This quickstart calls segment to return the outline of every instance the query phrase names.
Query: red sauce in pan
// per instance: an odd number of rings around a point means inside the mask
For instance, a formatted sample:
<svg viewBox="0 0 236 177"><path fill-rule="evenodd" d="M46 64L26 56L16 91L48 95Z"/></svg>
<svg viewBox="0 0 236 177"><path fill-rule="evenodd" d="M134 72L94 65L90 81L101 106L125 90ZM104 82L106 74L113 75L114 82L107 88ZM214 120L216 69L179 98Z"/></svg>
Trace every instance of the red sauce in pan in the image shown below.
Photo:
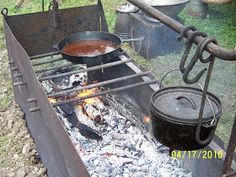
<svg viewBox="0 0 236 177"><path fill-rule="evenodd" d="M80 41L69 44L64 47L63 47L62 51L66 54L76 56L83 56L92 57L108 53L114 50L118 47L117 45L110 41L102 40L83 40L85 41Z"/></svg>

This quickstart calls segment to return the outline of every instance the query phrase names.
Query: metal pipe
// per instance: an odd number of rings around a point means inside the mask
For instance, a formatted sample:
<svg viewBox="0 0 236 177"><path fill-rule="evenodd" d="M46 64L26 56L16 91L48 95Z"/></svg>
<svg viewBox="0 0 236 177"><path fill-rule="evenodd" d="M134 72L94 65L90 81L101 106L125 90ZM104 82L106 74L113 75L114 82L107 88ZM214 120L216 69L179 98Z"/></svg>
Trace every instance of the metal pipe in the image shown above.
<svg viewBox="0 0 236 177"><path fill-rule="evenodd" d="M234 156L234 152L236 148L236 117L235 115L234 123L232 129L230 138L229 143L227 149L226 155L223 168L223 175L230 173L232 173L232 171L231 167Z"/></svg>
<svg viewBox="0 0 236 177"><path fill-rule="evenodd" d="M65 104L66 104L74 102L79 102L86 99L95 97L105 95L109 93L121 91L129 89L136 87L137 87L145 85L153 84L158 82L158 80L150 80L152 81L147 81L139 83L129 85L115 88L113 89L107 90L97 93L85 96L78 98L67 100L59 102L52 104L52 106L59 106Z"/></svg>
<svg viewBox="0 0 236 177"><path fill-rule="evenodd" d="M181 24L175 20L164 14L152 7L145 3L140 0L127 0L145 12L154 17L166 25L174 30L179 33L184 29L184 25ZM219 59L231 61L236 61L236 50L232 50L232 51L225 49L211 42L206 46L207 51L219 58ZM198 44L205 38L201 36L197 36L194 40L193 42L196 44ZM184 37L188 38L193 32L194 31L190 30L186 33L186 36Z"/></svg>
<svg viewBox="0 0 236 177"><path fill-rule="evenodd" d="M106 85L122 81L130 79L137 77L144 76L148 75L150 72L143 72L145 73L140 73L127 76L117 78L101 82L95 83L96 84L91 84L86 86L72 89L64 91L58 92L53 94L49 94L48 97L53 97L63 95L69 94L71 93L80 91L90 89L95 88Z"/></svg>
<svg viewBox="0 0 236 177"><path fill-rule="evenodd" d="M61 77L69 76L69 75L81 73L86 72L92 71L96 70L110 67L123 64L129 62L133 61L131 59L127 59L127 60L112 62L96 66L87 68L88 69L84 69L65 73L54 75L41 78L39 78L39 81L50 80L48 79L53 79Z"/></svg>

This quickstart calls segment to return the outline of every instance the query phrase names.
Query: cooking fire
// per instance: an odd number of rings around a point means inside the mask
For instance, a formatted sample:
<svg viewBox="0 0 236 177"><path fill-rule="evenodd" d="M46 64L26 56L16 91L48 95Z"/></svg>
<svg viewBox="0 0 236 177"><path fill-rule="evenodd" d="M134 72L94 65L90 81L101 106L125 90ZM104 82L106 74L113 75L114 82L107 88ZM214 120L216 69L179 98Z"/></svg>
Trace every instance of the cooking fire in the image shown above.
<svg viewBox="0 0 236 177"><path fill-rule="evenodd" d="M117 93L104 96L99 96L83 100L77 103L54 107L58 116L63 123L64 127L68 132L72 141L89 172L91 176L101 176L105 177L112 176L128 176L142 177L146 175L151 176L184 176L188 177L192 176L190 172L183 167L182 163L178 160L170 157L168 148L167 148L156 141L147 131L147 127L143 126L141 121L149 125L150 121L150 118L142 113L126 96ZM61 88L66 89L66 86L77 85L74 87L82 87L86 85L87 73L81 73L80 77L75 75L68 76L56 82L52 80L42 82L46 92L50 91L53 92L54 88ZM90 89L84 90L73 93L73 97L79 98L100 92L101 90L105 90L106 88L97 87ZM50 103L56 103L58 99L54 98L49 98ZM79 82L78 78L82 79Z"/></svg>
<svg viewBox="0 0 236 177"><path fill-rule="evenodd" d="M216 40L199 31L194 26L184 26L181 19L176 16L185 6L188 0L183 0L173 3L165 2L167 7L174 7L173 11L168 9L170 18L155 9L160 8L154 4L149 5L139 0L127 0L133 4L128 10L118 9L115 30L115 34L109 32L101 0L97 0L97 4L59 10L57 1L53 0L46 12L42 0L42 12L31 14L9 15L7 7L2 10L4 28L9 59L9 63L13 84L15 99L24 112L28 127L37 147L38 152L43 163L46 167L49 176L62 177L101 177L127 177L131 176L138 177L148 176L153 177L180 177L222 175L222 170L223 159L177 159L170 156L170 150L196 150L204 147L213 150L224 147L221 143L217 143L214 133L222 111L221 102L216 96L208 92L208 87L215 59L234 60L235 53L222 48L218 45ZM182 74L184 83L192 84L206 76L203 90L190 87L162 87L163 78L159 77L160 83L149 71L145 71L120 47L124 41L129 42L136 53L141 55L145 58L152 58L174 52L180 52L186 38L186 47L178 69ZM235 125L226 155L223 173L229 175L233 154L231 147L235 147ZM208 66L193 77L190 72L198 61ZM206 50L210 53L209 58L203 58L203 54ZM190 56L192 48L196 54ZM195 50L192 46L194 42L197 46ZM121 28L123 23L126 28ZM182 43L177 41L176 36Z"/></svg>

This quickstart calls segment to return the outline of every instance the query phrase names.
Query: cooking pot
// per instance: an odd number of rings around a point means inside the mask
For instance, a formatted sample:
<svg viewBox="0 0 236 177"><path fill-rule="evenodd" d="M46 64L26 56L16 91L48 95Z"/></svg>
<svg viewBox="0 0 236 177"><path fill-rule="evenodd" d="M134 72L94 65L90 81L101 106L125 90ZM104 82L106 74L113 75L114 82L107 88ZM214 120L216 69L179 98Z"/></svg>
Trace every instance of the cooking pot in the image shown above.
<svg viewBox="0 0 236 177"><path fill-rule="evenodd" d="M135 6L133 4L125 3L127 4L122 4L117 10L116 20L115 23L114 30L114 34L115 34L120 37L124 39L129 39L131 37L130 30L131 26L130 13L137 13L139 9Z"/></svg>
<svg viewBox="0 0 236 177"><path fill-rule="evenodd" d="M59 51L64 58L70 61L75 64L86 64L90 66L98 65L99 64L110 61L116 57L119 53L120 51L120 47L123 42L136 41L142 41L143 39L144 38L130 39L122 39L119 37L113 34L107 32L93 31L84 31L86 32L81 32L69 35L60 40L57 44L53 46L53 47ZM70 47L71 46L70 52L66 51L65 50L65 49ZM73 45L76 45L79 44L79 48L74 47ZM86 51L82 55L82 50ZM95 51L100 49L102 46L101 51ZM107 46L107 49L103 48ZM75 53L78 52L78 54Z"/></svg>
<svg viewBox="0 0 236 177"><path fill-rule="evenodd" d="M194 150L202 148L208 144L209 144L213 137L217 124L222 112L220 100L214 95L208 92L208 101L206 101L202 120L200 136L201 141L208 140L203 143L198 143L195 138L197 125L198 125L198 119L202 96L202 90L195 88L189 87L179 86L177 87L169 87L161 89L157 91L152 95L151 100L151 113L153 133L156 139L161 143L172 149L183 150Z"/></svg>
<svg viewBox="0 0 236 177"><path fill-rule="evenodd" d="M189 0L145 0L146 3L151 6L165 14L171 17L174 17L182 11L186 5Z"/></svg>

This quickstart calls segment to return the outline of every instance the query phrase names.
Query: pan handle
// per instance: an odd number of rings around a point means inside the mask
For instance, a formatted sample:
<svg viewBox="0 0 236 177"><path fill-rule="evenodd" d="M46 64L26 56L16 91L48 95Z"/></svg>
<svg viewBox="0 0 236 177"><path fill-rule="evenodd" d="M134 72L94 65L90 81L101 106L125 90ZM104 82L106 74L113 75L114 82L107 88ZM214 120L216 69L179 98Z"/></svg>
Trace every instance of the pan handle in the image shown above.
<svg viewBox="0 0 236 177"><path fill-rule="evenodd" d="M121 43L126 42L132 42L135 41L133 42L138 41L143 41L144 39L144 37L140 37L140 38L126 39L121 39Z"/></svg>

